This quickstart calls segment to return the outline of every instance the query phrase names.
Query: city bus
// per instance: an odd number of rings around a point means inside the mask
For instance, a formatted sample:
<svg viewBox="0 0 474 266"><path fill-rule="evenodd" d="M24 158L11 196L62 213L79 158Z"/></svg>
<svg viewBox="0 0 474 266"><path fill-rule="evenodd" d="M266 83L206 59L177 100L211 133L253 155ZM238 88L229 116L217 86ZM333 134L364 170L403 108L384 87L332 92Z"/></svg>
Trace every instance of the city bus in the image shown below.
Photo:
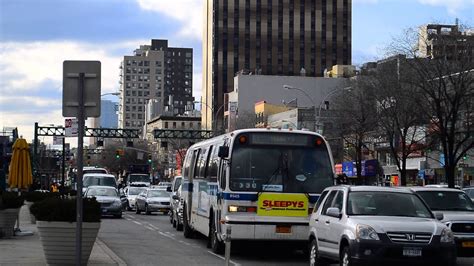
<svg viewBox="0 0 474 266"><path fill-rule="evenodd" d="M273 129L245 129L235 131L194 144L188 149L183 165L183 187L182 198L184 202L183 209L183 229L185 238L191 238L197 232L209 237L208 245L215 253L222 253L227 227L231 226L231 240L265 240L299 241L306 244L308 232L309 215L320 194L325 188L334 184L335 176L333 160L329 145L321 135L310 131Z"/></svg>

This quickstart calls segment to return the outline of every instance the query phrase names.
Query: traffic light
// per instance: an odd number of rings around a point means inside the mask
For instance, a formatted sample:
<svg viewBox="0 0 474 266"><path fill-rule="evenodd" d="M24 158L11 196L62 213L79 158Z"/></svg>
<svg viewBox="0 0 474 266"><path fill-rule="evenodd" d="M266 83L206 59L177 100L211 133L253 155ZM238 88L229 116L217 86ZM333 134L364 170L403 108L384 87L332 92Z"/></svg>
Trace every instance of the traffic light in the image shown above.
<svg viewBox="0 0 474 266"><path fill-rule="evenodd" d="M152 163L152 156L150 153L148 156L148 163Z"/></svg>
<svg viewBox="0 0 474 266"><path fill-rule="evenodd" d="M120 159L121 153L121 151L122 150L118 149L116 151L116 157L115 155L116 159Z"/></svg>
<svg viewBox="0 0 474 266"><path fill-rule="evenodd" d="M469 157L466 153L463 157L463 160L468 160Z"/></svg>

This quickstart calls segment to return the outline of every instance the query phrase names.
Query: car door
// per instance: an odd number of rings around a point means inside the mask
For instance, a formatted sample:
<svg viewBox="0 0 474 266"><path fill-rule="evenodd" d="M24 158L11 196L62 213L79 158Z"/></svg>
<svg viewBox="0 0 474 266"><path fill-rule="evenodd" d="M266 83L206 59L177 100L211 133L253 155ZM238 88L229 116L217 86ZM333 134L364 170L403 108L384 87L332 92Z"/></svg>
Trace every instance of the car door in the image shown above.
<svg viewBox="0 0 474 266"><path fill-rule="evenodd" d="M327 241L330 253L335 256L339 256L339 244L344 228L343 222L344 224L345 219L330 216L326 216L326 220L325 223L328 227L328 236ZM339 190L336 195L330 207L333 208L338 208L342 215L344 208L344 190Z"/></svg>
<svg viewBox="0 0 474 266"><path fill-rule="evenodd" d="M142 209L144 209L144 196L146 192L147 191L143 191L137 196L136 201L137 208Z"/></svg>
<svg viewBox="0 0 474 266"><path fill-rule="evenodd" d="M329 193L324 202L322 208L318 211L319 213L315 220L315 225L317 237L319 251L323 253L330 253L329 235L329 220L326 214L327 209L331 206L338 190L334 190Z"/></svg>

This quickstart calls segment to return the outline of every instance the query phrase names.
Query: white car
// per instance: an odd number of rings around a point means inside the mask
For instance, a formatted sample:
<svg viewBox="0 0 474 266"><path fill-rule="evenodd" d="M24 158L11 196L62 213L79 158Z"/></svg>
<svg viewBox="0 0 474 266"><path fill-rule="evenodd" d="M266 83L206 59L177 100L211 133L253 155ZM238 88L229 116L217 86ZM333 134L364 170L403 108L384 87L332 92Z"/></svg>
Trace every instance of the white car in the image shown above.
<svg viewBox="0 0 474 266"><path fill-rule="evenodd" d="M393 263L397 265L428 263L430 265L454 265L456 261L456 248L452 231L444 224L439 221L443 218L441 214L434 215L418 194L408 189L364 186L336 186L325 189L317 203L314 211L310 218L310 231L309 235L310 247L310 265L321 265L330 261L339 261L341 265L351 266L356 264L365 265L371 263L375 265L383 265L387 263Z"/></svg>
<svg viewBox="0 0 474 266"><path fill-rule="evenodd" d="M92 186L105 186L114 187L116 190L118 187L117 182L115 176L110 174L93 173L83 174L83 194L87 188L87 187Z"/></svg>
<svg viewBox="0 0 474 266"><path fill-rule="evenodd" d="M457 248L457 253L458 257L474 257L474 204L465 192L457 189L442 188L413 187L411 189L421 196L431 209L433 211L443 213L444 219L441 221L446 224L453 232Z"/></svg>
<svg viewBox="0 0 474 266"><path fill-rule="evenodd" d="M136 198L142 191L146 190L146 187L130 187L128 186L123 190L125 195L127 198L127 204L126 209L129 211L136 208Z"/></svg>

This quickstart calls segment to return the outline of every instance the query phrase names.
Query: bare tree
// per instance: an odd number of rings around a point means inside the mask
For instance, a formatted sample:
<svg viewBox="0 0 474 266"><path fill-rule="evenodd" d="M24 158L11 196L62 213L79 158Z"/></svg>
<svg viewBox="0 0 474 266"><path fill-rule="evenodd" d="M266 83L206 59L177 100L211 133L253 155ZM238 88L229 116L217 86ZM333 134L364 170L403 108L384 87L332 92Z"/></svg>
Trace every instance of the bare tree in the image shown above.
<svg viewBox="0 0 474 266"><path fill-rule="evenodd" d="M370 87L366 86L362 83L361 79L358 79L351 82L352 91L346 92L342 96L336 97L335 108L336 117L344 142L350 147L349 152L354 151L351 157L355 159L358 179L362 179L362 171L363 149L367 148L364 142L364 140L374 128L376 123L374 97Z"/></svg>
<svg viewBox="0 0 474 266"><path fill-rule="evenodd" d="M459 40L466 37L460 35L455 38L451 35L444 37L440 35L421 35L417 29L407 29L403 35L395 39L388 51L393 53L406 55L410 60L406 60L412 73L409 82L418 89L420 97L418 103L425 115L431 119L432 129L430 137L439 141L444 159L444 168L449 187L454 187L455 173L455 167L466 152L474 147L473 131L474 113L474 72L473 39ZM419 47L428 46L432 41L436 41L441 50L434 50L427 56L420 53Z"/></svg>
<svg viewBox="0 0 474 266"><path fill-rule="evenodd" d="M411 79L409 71L406 71L406 57L398 55L378 63L377 68L373 75L364 79L364 85L371 87L374 96L377 102L377 125L379 130L383 131L389 141L390 150L400 173L401 186L406 186L407 182L407 173L406 164L407 160L413 153L418 151L423 148L422 145L425 141L426 128L426 124L421 107L418 103L418 89L409 82L405 81Z"/></svg>

